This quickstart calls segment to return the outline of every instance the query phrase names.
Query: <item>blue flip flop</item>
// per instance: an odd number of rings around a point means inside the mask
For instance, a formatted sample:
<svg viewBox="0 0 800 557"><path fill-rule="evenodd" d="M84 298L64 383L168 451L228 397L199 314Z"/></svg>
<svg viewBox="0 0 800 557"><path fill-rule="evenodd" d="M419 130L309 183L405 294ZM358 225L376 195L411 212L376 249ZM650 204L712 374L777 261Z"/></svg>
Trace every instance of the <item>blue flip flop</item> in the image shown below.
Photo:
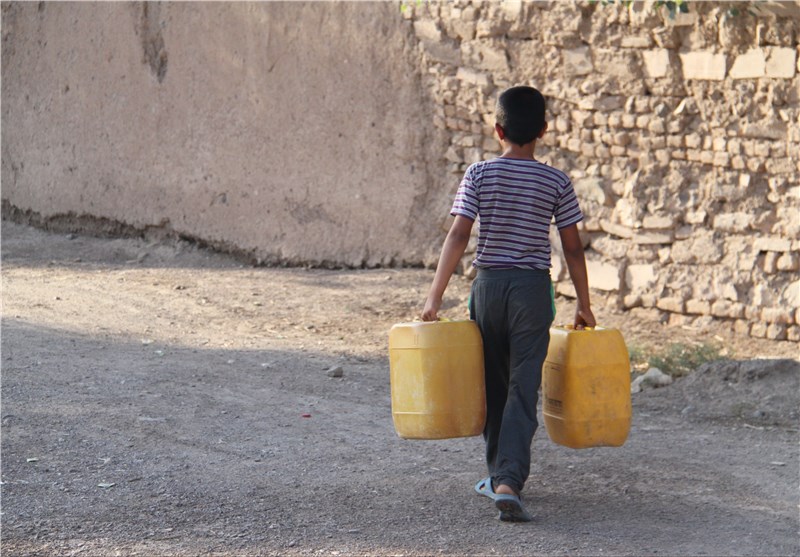
<svg viewBox="0 0 800 557"><path fill-rule="evenodd" d="M495 501L497 494L493 490L492 481L491 477L486 477L478 482L473 489L479 494L488 497Z"/></svg>
<svg viewBox="0 0 800 557"><path fill-rule="evenodd" d="M528 522L532 521L533 517L524 507L519 496L508 494L494 494L495 507L500 511L499 519L502 521L513 522Z"/></svg>

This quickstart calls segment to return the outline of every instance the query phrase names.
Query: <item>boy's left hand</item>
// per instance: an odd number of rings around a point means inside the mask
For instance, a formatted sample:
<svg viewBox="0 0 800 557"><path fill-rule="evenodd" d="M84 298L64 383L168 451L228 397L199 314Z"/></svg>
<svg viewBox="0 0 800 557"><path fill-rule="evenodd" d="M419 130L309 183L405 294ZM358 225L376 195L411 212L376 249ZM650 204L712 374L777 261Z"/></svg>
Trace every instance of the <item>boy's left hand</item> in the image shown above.
<svg viewBox="0 0 800 557"><path fill-rule="evenodd" d="M438 318L438 311L442 303L441 299L437 300L430 297L429 296L425 303L425 305L421 316L424 321L436 321Z"/></svg>
<svg viewBox="0 0 800 557"><path fill-rule="evenodd" d="M579 330L583 330L586 328L592 328L596 327L596 320L591 310L589 309L581 309L579 308L576 312L575 316L574 325L574 329Z"/></svg>

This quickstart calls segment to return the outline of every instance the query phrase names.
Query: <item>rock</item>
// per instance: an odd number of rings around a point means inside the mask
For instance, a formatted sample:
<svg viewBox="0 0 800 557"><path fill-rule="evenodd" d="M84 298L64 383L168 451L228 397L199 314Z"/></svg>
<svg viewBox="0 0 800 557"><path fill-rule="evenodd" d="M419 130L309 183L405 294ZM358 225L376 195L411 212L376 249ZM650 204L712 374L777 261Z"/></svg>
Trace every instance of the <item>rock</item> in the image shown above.
<svg viewBox="0 0 800 557"><path fill-rule="evenodd" d="M463 162L463 157L459 153L459 152L455 146L449 146L444 156L445 160L455 163L459 163Z"/></svg>
<svg viewBox="0 0 800 557"><path fill-rule="evenodd" d="M725 232L743 232L753 225L755 218L751 213L736 212L734 213L725 213L714 216L712 228Z"/></svg>
<svg viewBox="0 0 800 557"><path fill-rule="evenodd" d="M615 239L609 236L602 236L592 240L591 245L591 249L602 255L608 260L622 260L626 255L629 245L625 240L621 240Z"/></svg>
<svg viewBox="0 0 800 557"><path fill-rule="evenodd" d="M723 258L723 249L719 241L715 239L714 234L710 231L699 231L690 239L673 243L672 254L672 260L678 263L688 264L695 263L717 263Z"/></svg>
<svg viewBox="0 0 800 557"><path fill-rule="evenodd" d="M686 97L680 102L673 112L674 115L677 116L684 114L688 114L693 115L699 113L699 108L697 104L697 100L692 97Z"/></svg>
<svg viewBox="0 0 800 557"><path fill-rule="evenodd" d="M501 18L495 18L497 19L484 20L480 20L477 22L476 35L479 38L502 37L507 31L512 23Z"/></svg>
<svg viewBox="0 0 800 557"><path fill-rule="evenodd" d="M621 45L624 48L648 48L653 45L652 39L648 36L628 36L622 38Z"/></svg>
<svg viewBox="0 0 800 557"><path fill-rule="evenodd" d="M423 20L419 21L415 21L413 25L415 33L420 40L432 43L438 43L442 40L441 32L438 28L435 22L427 20Z"/></svg>
<svg viewBox="0 0 800 557"><path fill-rule="evenodd" d="M686 312L689 314L704 315L708 315L711 311L711 304L706 300L689 299L686 303Z"/></svg>
<svg viewBox="0 0 800 557"><path fill-rule="evenodd" d="M621 238L628 238L628 239L633 237L633 230L629 227L622 225L617 224L603 218L600 222L601 229L606 232L612 235L617 236Z"/></svg>
<svg viewBox="0 0 800 557"><path fill-rule="evenodd" d="M683 75L685 79L711 80L720 81L725 78L726 70L726 60L724 54L705 51L699 52L679 53L682 65Z"/></svg>
<svg viewBox="0 0 800 557"><path fill-rule="evenodd" d="M656 305L657 308L662 310L674 313L684 313L684 304L682 299L677 297L665 297L657 300Z"/></svg>
<svg viewBox="0 0 800 557"><path fill-rule="evenodd" d="M711 314L718 317L724 317L733 319L737 319L744 316L745 308L744 304L722 299L714 301L711 307Z"/></svg>
<svg viewBox="0 0 800 557"><path fill-rule="evenodd" d="M800 280L797 280L787 285L783 292L781 297L791 307L800 308ZM798 311L796 319L800 319L800 309ZM799 320L797 324L800 324Z"/></svg>
<svg viewBox="0 0 800 557"><path fill-rule="evenodd" d="M753 323L750 330L750 336L756 338L765 338L767 333L767 325L763 323Z"/></svg>
<svg viewBox="0 0 800 557"><path fill-rule="evenodd" d="M456 66L461 62L460 50L450 43L442 42L423 42L423 47L426 53L434 60Z"/></svg>
<svg viewBox="0 0 800 557"><path fill-rule="evenodd" d="M572 76L588 75L592 72L594 68L592 63L591 54L588 47L580 47L575 49L563 51L563 64L566 74Z"/></svg>
<svg viewBox="0 0 800 557"><path fill-rule="evenodd" d="M508 0L501 3L500 6L502 12L505 18L511 21L516 21L522 17L523 9L523 4L521 0Z"/></svg>
<svg viewBox="0 0 800 557"><path fill-rule="evenodd" d="M794 48L776 48L771 49L766 61L765 71L768 78L781 78L790 79L794 78L797 54Z"/></svg>
<svg viewBox="0 0 800 557"><path fill-rule="evenodd" d="M493 47L489 45L479 45L476 49L476 54L479 60L477 64L478 68L492 72L509 71L508 58L505 49Z"/></svg>
<svg viewBox="0 0 800 557"><path fill-rule="evenodd" d="M740 126L739 135L744 137L753 138L761 138L766 139L781 140L785 139L787 132L787 124L774 119L770 121L755 123L745 123Z"/></svg>
<svg viewBox="0 0 800 557"><path fill-rule="evenodd" d="M754 248L757 251L763 251L786 252L790 251L791 247L791 242L787 239L776 237L763 237L755 239Z"/></svg>
<svg viewBox="0 0 800 557"><path fill-rule="evenodd" d="M484 88L489 86L489 77L484 73L475 71L461 66L457 71L456 76L459 80Z"/></svg>
<svg viewBox="0 0 800 557"><path fill-rule="evenodd" d="M793 316L794 308L785 308L779 307L777 308L764 308L761 312L761 321L771 324L781 324L785 325L792 324L793 320Z"/></svg>
<svg viewBox="0 0 800 557"><path fill-rule="evenodd" d="M704 210L699 210L697 211L687 211L684 217L687 223L692 224L703 224L708 216L707 212Z"/></svg>
<svg viewBox="0 0 800 557"><path fill-rule="evenodd" d="M672 383L673 379L670 375L666 374L659 369L652 366L643 376L645 384L655 387L659 387L668 385Z"/></svg>
<svg viewBox="0 0 800 557"><path fill-rule="evenodd" d="M646 373L635 378L631 385L631 392L636 393L647 388L657 388L669 385L673 382L673 378L669 375L664 373L659 368L651 367Z"/></svg>
<svg viewBox="0 0 800 557"><path fill-rule="evenodd" d="M639 245L668 244L672 243L674 239L672 232L651 232L649 233L636 233L633 238L633 243Z"/></svg>
<svg viewBox="0 0 800 557"><path fill-rule="evenodd" d="M605 204L606 196L603 186L603 182L602 178L594 177L587 177L574 180L574 188L577 196L582 200L589 200L594 201L601 205Z"/></svg>
<svg viewBox="0 0 800 557"><path fill-rule="evenodd" d="M578 105L581 110L604 111L611 111L621 109L624 104L624 97L615 95L611 96L592 97L581 100Z"/></svg>
<svg viewBox="0 0 800 557"><path fill-rule="evenodd" d="M646 229L661 229L661 230L674 228L675 224L675 218L671 216L646 215L643 219L643 227Z"/></svg>
<svg viewBox="0 0 800 557"><path fill-rule="evenodd" d="M768 325L766 333L766 338L773 340L787 340L787 327L783 324L773 323Z"/></svg>
<svg viewBox="0 0 800 557"><path fill-rule="evenodd" d="M326 372L327 376L330 377L335 378L339 378L343 377L344 373L343 368L340 366L336 366L329 368Z"/></svg>
<svg viewBox="0 0 800 557"><path fill-rule="evenodd" d="M751 79L763 77L766 71L766 61L763 49L752 49L745 53L737 56L729 72L729 76L734 79Z"/></svg>
<svg viewBox="0 0 800 557"><path fill-rule="evenodd" d="M610 292L617 291L620 289L621 280L620 275L621 270L619 265L615 265L599 261L587 260L586 265L591 287L597 289Z"/></svg>
<svg viewBox="0 0 800 557"><path fill-rule="evenodd" d="M649 290L657 279L654 266L646 264L637 264L635 265L630 265L626 268L625 279L626 284L631 292L639 292Z"/></svg>

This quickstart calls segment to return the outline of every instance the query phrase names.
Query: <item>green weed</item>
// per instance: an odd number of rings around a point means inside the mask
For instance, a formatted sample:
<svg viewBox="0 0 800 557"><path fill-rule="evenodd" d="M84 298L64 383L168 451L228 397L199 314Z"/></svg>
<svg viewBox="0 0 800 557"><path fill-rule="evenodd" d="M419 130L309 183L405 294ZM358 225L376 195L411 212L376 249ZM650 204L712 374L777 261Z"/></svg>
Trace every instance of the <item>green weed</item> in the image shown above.
<svg viewBox="0 0 800 557"><path fill-rule="evenodd" d="M702 364L732 356L727 349L723 349L721 345L709 343L673 343L659 348L654 348L650 346L629 345L628 349L631 366L634 373L643 373L651 367L655 367L666 373L676 377L687 375Z"/></svg>
<svg viewBox="0 0 800 557"><path fill-rule="evenodd" d="M717 344L704 343L696 344L674 343L666 346L662 352L651 355L648 360L648 366L658 368L662 371L676 377L687 375L701 365L705 363L722 359L722 348Z"/></svg>
<svg viewBox="0 0 800 557"><path fill-rule="evenodd" d="M648 349L639 345L631 345L627 347L631 366L635 370L639 370L646 371L646 369L641 369L647 366L648 362Z"/></svg>

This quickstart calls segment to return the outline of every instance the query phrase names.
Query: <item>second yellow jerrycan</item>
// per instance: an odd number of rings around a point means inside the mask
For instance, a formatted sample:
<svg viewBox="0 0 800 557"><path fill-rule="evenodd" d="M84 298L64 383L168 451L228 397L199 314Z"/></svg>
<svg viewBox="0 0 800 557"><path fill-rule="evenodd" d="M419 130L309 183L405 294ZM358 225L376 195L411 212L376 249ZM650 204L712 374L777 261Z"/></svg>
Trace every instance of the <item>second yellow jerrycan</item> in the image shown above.
<svg viewBox="0 0 800 557"><path fill-rule="evenodd" d="M542 386L544 423L549 436L556 443L576 449L600 446L622 446L629 433L631 419L630 372L629 355L620 330L599 328L580 330L564 327L551 327L548 354L543 367L543 381Z"/></svg>
<svg viewBox="0 0 800 557"><path fill-rule="evenodd" d="M433 322L415 322L396 324L389 332L390 373L392 410L395 429L400 437L410 439L441 439L474 436L482 433L486 416L483 350L480 332L474 321L441 321Z"/></svg>

